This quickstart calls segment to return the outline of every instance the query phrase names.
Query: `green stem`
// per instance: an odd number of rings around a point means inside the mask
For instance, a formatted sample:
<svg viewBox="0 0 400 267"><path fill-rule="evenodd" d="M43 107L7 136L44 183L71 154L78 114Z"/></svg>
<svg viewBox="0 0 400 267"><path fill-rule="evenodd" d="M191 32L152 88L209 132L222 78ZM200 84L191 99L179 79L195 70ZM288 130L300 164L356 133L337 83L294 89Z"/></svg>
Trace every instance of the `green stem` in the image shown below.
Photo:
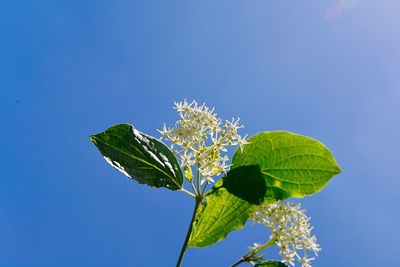
<svg viewBox="0 0 400 267"><path fill-rule="evenodd" d="M188 246L188 244L193 227L194 222L196 217L196 214L202 200L201 198L197 197L196 196L196 201L195 206L192 217L187 234L182 248L176 266L179 267L181 266L181 261L182 263L183 258Z"/></svg>
<svg viewBox="0 0 400 267"><path fill-rule="evenodd" d="M184 188L182 188L181 191L189 195L190 196L195 198L196 196L196 195L189 191Z"/></svg>
<svg viewBox="0 0 400 267"><path fill-rule="evenodd" d="M253 251L253 255L255 255L262 251L263 250L268 247L276 244L275 239L271 239L265 243L259 247L258 247Z"/></svg>
<svg viewBox="0 0 400 267"><path fill-rule="evenodd" d="M240 259L235 263L232 265L230 266L233 267L237 266L244 262L247 262L247 260L243 258Z"/></svg>
<svg viewBox="0 0 400 267"><path fill-rule="evenodd" d="M196 174L197 178L196 176L197 182L197 195L200 195L201 193L201 187L200 182L201 184L200 174L199 167L200 169L200 164L197 164L197 176Z"/></svg>
<svg viewBox="0 0 400 267"><path fill-rule="evenodd" d="M193 181L193 179L190 183L192 187L193 191L195 194L196 195L198 195L198 193L194 185Z"/></svg>
<svg viewBox="0 0 400 267"><path fill-rule="evenodd" d="M248 262L250 263L255 256L263 250L268 247L276 244L275 240L273 239L271 239L259 247L253 250L251 250L248 252L236 262L232 265L230 266L233 267L240 265L241 263Z"/></svg>
<svg viewBox="0 0 400 267"><path fill-rule="evenodd" d="M204 185L203 189L201 193L201 196L205 196L204 195L208 186L208 182L206 182L205 187Z"/></svg>

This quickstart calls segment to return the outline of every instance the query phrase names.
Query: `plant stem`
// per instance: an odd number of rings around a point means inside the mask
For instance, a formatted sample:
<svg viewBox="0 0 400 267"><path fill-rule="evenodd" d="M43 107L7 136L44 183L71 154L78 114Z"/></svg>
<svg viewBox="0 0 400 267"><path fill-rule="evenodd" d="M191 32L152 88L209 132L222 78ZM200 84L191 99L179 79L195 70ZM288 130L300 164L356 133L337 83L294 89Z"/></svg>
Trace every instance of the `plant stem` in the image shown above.
<svg viewBox="0 0 400 267"><path fill-rule="evenodd" d="M192 217L187 234L182 248L176 266L179 267L181 266L181 261L182 263L183 258L188 246L188 244L192 230L195 218L196 218L196 214L202 200L201 198L197 196L195 199L195 206Z"/></svg>
<svg viewBox="0 0 400 267"><path fill-rule="evenodd" d="M246 262L248 261L242 258L240 259L235 263L232 265L230 266L233 267L237 266L244 262Z"/></svg>
<svg viewBox="0 0 400 267"><path fill-rule="evenodd" d="M184 188L182 188L181 191L189 195L190 196L195 198L196 197L194 193L193 195L193 193L189 191Z"/></svg>
<svg viewBox="0 0 400 267"><path fill-rule="evenodd" d="M271 239L262 245L256 248L253 253L254 255L257 254L266 248L272 246L276 244L276 243L275 239L271 238Z"/></svg>
<svg viewBox="0 0 400 267"><path fill-rule="evenodd" d="M204 195L208 186L208 181L203 188L202 193L201 191L201 196L205 196Z"/></svg>
<svg viewBox="0 0 400 267"><path fill-rule="evenodd" d="M251 250L248 252L243 256L236 262L232 265L230 266L233 267L240 265L241 263L248 262L250 263L250 261L254 260L254 257L263 250L268 247L272 246L276 244L275 239L271 239L259 247L258 247L253 250Z"/></svg>
<svg viewBox="0 0 400 267"><path fill-rule="evenodd" d="M200 169L200 164L197 164L197 176L196 174L197 178L196 176L197 182L197 196L198 194L201 198L201 185L200 172L199 167Z"/></svg>
<svg viewBox="0 0 400 267"><path fill-rule="evenodd" d="M198 195L198 193L194 185L193 181L193 179L190 183L192 187L193 191L195 195Z"/></svg>

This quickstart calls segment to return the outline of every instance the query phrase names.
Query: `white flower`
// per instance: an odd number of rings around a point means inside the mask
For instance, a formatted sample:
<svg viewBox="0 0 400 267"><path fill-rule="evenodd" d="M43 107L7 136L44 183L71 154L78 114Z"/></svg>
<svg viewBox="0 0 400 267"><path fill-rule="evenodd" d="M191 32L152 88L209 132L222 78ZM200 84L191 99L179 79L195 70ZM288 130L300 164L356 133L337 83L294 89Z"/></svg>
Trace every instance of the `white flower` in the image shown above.
<svg viewBox="0 0 400 267"><path fill-rule="evenodd" d="M248 136L246 134L243 138L239 137L237 141L237 144L240 148L241 152L243 152L243 149L245 144L249 144L249 142L248 142L244 139Z"/></svg>
<svg viewBox="0 0 400 267"><path fill-rule="evenodd" d="M283 263L287 263L291 265L291 266L295 266L295 264L294 259L296 254L292 252L290 253L288 253L280 256L282 256L282 261Z"/></svg>
<svg viewBox="0 0 400 267"><path fill-rule="evenodd" d="M169 134L170 130L168 129L167 128L165 124L165 122L162 130L158 130L162 136L165 136Z"/></svg>
<svg viewBox="0 0 400 267"><path fill-rule="evenodd" d="M179 155L181 162L181 166L197 166L201 175L201 185L205 182L210 183L214 183L214 177L226 172L230 167L225 163L230 159L225 155L221 154L227 151L226 146L240 145L241 150L248 142L236 132L244 126L239 125L239 119L222 122L222 120L216 116L213 109L208 108L205 104L199 105L196 101L188 102L185 100L182 102L176 102L174 107L179 114L180 118L175 124L175 127L169 128L165 125L162 130L158 130L162 136L171 141L171 146L175 154ZM182 149L174 149L177 145Z"/></svg>
<svg viewBox="0 0 400 267"><path fill-rule="evenodd" d="M302 256L304 257L299 257L298 260L299 263L301 263L301 267L312 267L310 263L312 262L310 261L316 259L314 258L307 258L307 255Z"/></svg>
<svg viewBox="0 0 400 267"><path fill-rule="evenodd" d="M305 211L300 204L295 204L290 202L281 201L266 205L261 205L254 215L253 220L268 227L271 231L270 239L275 240L276 244L281 248L279 253L282 258L282 261L295 267L295 258L301 265L301 267L311 267L310 261L316 258L307 258L307 251L312 251L316 257L321 249L316 241L316 237L311 235L312 228L309 224L310 218L305 215Z"/></svg>

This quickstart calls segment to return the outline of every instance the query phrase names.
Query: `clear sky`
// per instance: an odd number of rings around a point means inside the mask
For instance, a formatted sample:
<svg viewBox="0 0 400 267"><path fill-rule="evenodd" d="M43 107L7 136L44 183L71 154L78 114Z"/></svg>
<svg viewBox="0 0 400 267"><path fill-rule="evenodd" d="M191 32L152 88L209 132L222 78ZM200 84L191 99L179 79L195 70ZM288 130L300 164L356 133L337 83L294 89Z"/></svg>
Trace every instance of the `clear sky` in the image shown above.
<svg viewBox="0 0 400 267"><path fill-rule="evenodd" d="M164 189L154 190L128 179L107 164L88 137L120 122L132 123L140 130L155 136L164 122L172 124L177 118L172 108L173 102L186 98L205 102L225 118L240 116L245 128L242 132L252 135L260 131L284 129L319 139L330 148L344 172L335 177L321 193L301 200L311 215L316 234L323 250L313 266L329 267L348 266L357 267L398 266L400 182L399 172L400 128L400 0L367 1L363 0L303 0L203 1L179 0L157 1L21 1L1 0L0 5L0 116L1 120L0 191L0 267L81 266L174 266L185 235L193 206L192 200L185 195ZM245 229L231 233L226 240L205 249L190 249L185 257L184 266L227 266L243 254L252 242L266 240L267 232L248 223Z"/></svg>

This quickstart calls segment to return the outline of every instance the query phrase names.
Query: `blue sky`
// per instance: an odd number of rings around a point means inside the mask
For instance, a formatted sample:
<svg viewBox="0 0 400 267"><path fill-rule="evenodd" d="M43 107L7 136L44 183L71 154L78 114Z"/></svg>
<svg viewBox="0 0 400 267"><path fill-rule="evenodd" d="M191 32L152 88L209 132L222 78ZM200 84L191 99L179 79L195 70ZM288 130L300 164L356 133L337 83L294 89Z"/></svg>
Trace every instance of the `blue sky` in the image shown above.
<svg viewBox="0 0 400 267"><path fill-rule="evenodd" d="M343 170L320 194L300 200L308 211L323 250L314 265L326 267L349 266L397 266L400 234L398 228L400 195L398 170L400 95L400 33L399 24L400 2L396 0L368 1L364 0L238 1L11 1L3 0L0 4L0 91L1 145L3 152L0 157L0 266L174 266L185 235L193 204L186 195L162 189L154 190L128 179L107 165L87 137L117 123L129 122L142 131L155 136L164 122L171 124L177 119L172 107L174 101L186 98L205 102L225 118L240 116L245 128L242 132L252 135L260 131L284 129L319 139L331 149ZM264 240L267 232L250 224L243 230L234 232L225 240L205 249L190 249L185 257L184 266L227 266L243 254L252 242Z"/></svg>

